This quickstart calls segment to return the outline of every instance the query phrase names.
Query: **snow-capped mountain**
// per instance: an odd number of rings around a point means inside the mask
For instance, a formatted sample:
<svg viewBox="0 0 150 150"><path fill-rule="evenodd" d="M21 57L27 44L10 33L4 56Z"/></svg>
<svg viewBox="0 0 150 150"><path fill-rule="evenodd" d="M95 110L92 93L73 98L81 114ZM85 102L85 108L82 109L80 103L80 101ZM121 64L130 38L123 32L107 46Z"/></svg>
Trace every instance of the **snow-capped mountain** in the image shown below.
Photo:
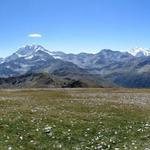
<svg viewBox="0 0 150 150"><path fill-rule="evenodd" d="M52 57L52 53L51 52L47 50L43 47L39 45L33 45L29 46L31 45L27 45L19 49L14 53L10 56L5 59L6 62L18 59L19 57L20 59L23 58L26 60L31 60L38 57L41 59L43 59L43 60L47 58L45 57Z"/></svg>
<svg viewBox="0 0 150 150"><path fill-rule="evenodd" d="M43 68L47 67L48 72L52 72L55 70L69 68L73 72L76 70L84 69L88 70L92 74L96 73L98 74L102 72L104 73L108 71L107 69L105 70L106 67L115 66L117 69L117 66L121 63L128 62L132 60L134 56L130 54L125 52L113 51L108 49L104 49L99 52L100 53L92 54L85 53L75 54L68 54L61 52L54 51L50 51L39 45L28 45L19 49L14 53L5 59L3 63L1 63L0 70L3 73L2 76L8 75L12 76L18 74L24 74L27 72L42 70Z"/></svg>
<svg viewBox="0 0 150 150"><path fill-rule="evenodd" d="M50 51L44 48L43 46L39 45L25 45L27 46L22 46L24 47L20 48L14 53L10 56L6 58L5 59L6 62L20 58L24 58L26 60L30 60L35 58L36 57L40 57L40 59L44 59L42 60L47 59L44 57L48 56L46 57L53 57L55 59L62 59L60 58L64 57L65 53L61 52L54 51ZM3 61L1 62L4 62L4 58Z"/></svg>
<svg viewBox="0 0 150 150"><path fill-rule="evenodd" d="M150 49L140 48L137 47L132 49L128 52L131 54L136 57L150 56Z"/></svg>
<svg viewBox="0 0 150 150"><path fill-rule="evenodd" d="M66 62L60 59L58 59L58 53L54 52L54 53L47 50L43 47L39 45L28 45L19 49L14 53L8 57L4 59L4 60L0 65L0 75L1 77L5 77L21 75L32 72L42 72L53 73L57 72L58 74L61 70L61 74L64 74L68 72L72 72L76 71L79 72L83 70L78 67L78 66L70 62Z"/></svg>
<svg viewBox="0 0 150 150"><path fill-rule="evenodd" d="M109 49L104 49L99 52L95 54L84 53L76 54L67 54L63 52L50 51L39 45L28 45L19 49L14 53L8 57L4 59L0 59L0 77L14 77L22 75L25 75L29 73L41 73L45 72L51 75L62 76L60 77L68 78L68 76L75 79L78 77L84 78L94 76L97 82L97 77L101 77L115 84L120 86L131 87L150 87L150 79L149 75L150 71L150 57L145 57L150 55L150 50L139 48L132 49L130 52L113 51Z"/></svg>
<svg viewBox="0 0 150 150"><path fill-rule="evenodd" d="M99 53L93 54L86 53L74 54L67 54L63 52L59 51L50 51L44 48L43 46L39 45L27 45L23 47L18 49L17 51L8 57L4 59L0 59L0 63L9 62L17 59L18 60L24 59L24 61L33 61L31 60L42 61L40 60L46 61L50 59L58 59L64 61L71 62L77 65L82 68L87 68L98 64L98 65L106 63L121 62L127 61L128 59L132 59L133 57L137 57L150 56L150 50L149 50L142 48L134 48L127 53L128 52L111 51L113 50L105 49L101 50Z"/></svg>

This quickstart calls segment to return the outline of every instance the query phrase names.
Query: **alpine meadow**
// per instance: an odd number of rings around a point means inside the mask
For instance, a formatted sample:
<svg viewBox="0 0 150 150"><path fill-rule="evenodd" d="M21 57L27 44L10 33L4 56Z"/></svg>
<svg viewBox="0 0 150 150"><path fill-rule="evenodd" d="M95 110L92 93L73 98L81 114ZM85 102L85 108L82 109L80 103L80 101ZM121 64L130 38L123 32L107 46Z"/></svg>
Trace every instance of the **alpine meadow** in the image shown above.
<svg viewBox="0 0 150 150"><path fill-rule="evenodd" d="M150 29L150 14L150 0L45 0L1 0L0 3L0 150L150 150Z"/></svg>

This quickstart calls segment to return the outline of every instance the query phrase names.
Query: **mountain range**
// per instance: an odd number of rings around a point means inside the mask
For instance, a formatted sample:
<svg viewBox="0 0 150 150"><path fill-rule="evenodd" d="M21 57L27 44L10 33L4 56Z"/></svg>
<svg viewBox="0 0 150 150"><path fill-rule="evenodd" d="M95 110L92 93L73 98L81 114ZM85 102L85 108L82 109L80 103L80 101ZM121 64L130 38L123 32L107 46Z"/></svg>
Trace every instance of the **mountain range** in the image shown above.
<svg viewBox="0 0 150 150"><path fill-rule="evenodd" d="M50 51L39 45L26 45L15 52L11 55L5 58L0 58L0 87L6 87L10 85L16 87L110 87L115 86L119 87L123 87L150 88L150 79L149 75L150 71L150 50L145 49L141 48L135 48L128 52L114 51L108 49L104 49L99 52L95 54L84 53L76 54L67 54L63 52L57 51ZM50 84L45 84L52 78L53 82L48 82ZM75 82L76 84L69 85ZM12 83L12 79L13 80L15 84ZM39 81L39 75L40 77L40 84Z"/></svg>

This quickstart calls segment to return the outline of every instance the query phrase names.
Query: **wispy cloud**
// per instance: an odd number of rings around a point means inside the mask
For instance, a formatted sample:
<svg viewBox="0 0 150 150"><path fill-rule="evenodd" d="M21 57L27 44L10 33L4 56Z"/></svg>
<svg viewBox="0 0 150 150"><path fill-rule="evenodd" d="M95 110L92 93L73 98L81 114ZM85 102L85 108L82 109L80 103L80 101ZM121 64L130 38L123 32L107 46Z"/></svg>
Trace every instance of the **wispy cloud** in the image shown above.
<svg viewBox="0 0 150 150"><path fill-rule="evenodd" d="M29 36L27 37L36 38L41 38L43 36L41 34L37 33L32 33L27 35Z"/></svg>

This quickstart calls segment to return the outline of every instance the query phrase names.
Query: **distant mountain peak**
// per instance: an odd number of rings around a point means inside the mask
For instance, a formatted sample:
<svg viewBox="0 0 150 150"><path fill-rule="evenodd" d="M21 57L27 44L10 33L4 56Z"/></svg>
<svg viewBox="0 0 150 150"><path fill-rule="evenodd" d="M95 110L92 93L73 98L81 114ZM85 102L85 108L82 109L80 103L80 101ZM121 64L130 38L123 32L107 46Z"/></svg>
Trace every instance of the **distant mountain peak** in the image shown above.
<svg viewBox="0 0 150 150"><path fill-rule="evenodd" d="M40 51L44 51L49 52L49 51L45 49L45 48L40 45L25 45L27 46L23 46L21 49L20 47L16 53L16 54L23 55L21 56L25 55L29 55L33 53L34 52L36 52L40 50Z"/></svg>
<svg viewBox="0 0 150 150"><path fill-rule="evenodd" d="M24 58L26 60L31 60L36 57L37 60L38 58L41 59L45 60L46 57L46 59L49 58L53 58L52 55L52 53L48 50L43 47L44 46L38 45L26 45L20 48L14 53L5 59L6 62L13 61L19 58Z"/></svg>
<svg viewBox="0 0 150 150"><path fill-rule="evenodd" d="M146 49L141 47L137 47L132 49L129 51L130 54L137 57L150 56L150 49Z"/></svg>

